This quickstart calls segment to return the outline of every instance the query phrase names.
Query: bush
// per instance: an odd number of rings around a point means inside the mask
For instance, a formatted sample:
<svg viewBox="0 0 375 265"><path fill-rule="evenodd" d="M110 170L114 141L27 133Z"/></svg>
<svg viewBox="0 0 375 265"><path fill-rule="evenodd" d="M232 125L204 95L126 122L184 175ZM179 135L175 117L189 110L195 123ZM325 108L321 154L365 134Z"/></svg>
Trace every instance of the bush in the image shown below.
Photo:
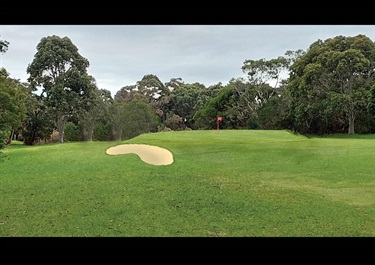
<svg viewBox="0 0 375 265"><path fill-rule="evenodd" d="M83 139L83 132L81 126L77 125L72 122L67 122L64 128L64 140L69 141L82 141Z"/></svg>
<svg viewBox="0 0 375 265"><path fill-rule="evenodd" d="M93 140L104 141L108 141L112 140L112 126L108 124L104 124L100 123L94 127L93 138Z"/></svg>
<svg viewBox="0 0 375 265"><path fill-rule="evenodd" d="M0 123L0 150L4 148L5 148L6 143L9 136L9 133L11 129L10 126L2 125Z"/></svg>
<svg viewBox="0 0 375 265"><path fill-rule="evenodd" d="M164 125L172 130L183 130L185 128L185 124L183 122L183 118L178 115L174 114L172 115L168 115Z"/></svg>

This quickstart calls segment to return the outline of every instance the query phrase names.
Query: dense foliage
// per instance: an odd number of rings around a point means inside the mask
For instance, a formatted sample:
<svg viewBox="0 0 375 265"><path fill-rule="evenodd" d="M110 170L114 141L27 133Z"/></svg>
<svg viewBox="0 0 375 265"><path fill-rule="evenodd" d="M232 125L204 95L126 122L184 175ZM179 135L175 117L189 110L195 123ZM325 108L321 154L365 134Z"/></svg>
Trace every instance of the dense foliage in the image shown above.
<svg viewBox="0 0 375 265"><path fill-rule="evenodd" d="M3 67L0 71L0 149L3 148L6 143L10 144L15 130L19 129L25 116L26 109L25 102L26 99L25 88L20 82L9 77L9 73Z"/></svg>
<svg viewBox="0 0 375 265"><path fill-rule="evenodd" d="M375 43L363 35L351 37L339 36L325 40L317 40L306 50L288 51L282 56L272 59L245 59L241 68L246 77L231 78L226 85L219 83L208 87L199 83L186 83L180 78L172 78L164 83L155 74L147 74L134 84L122 86L112 98L111 92L97 87L94 77L87 75L89 61L78 53L78 49L68 37L61 38L55 35L43 38L37 46L37 52L27 71L30 76L27 84L22 84L16 80L10 79L4 68L1 73L0 84L0 148L15 137L27 144L51 141L51 131L58 132L58 141L63 142L65 133L68 141L115 140L129 139L143 133L166 130L215 129L218 115L222 117L220 129L287 129L304 134L365 133L375 133ZM1 52L5 53L10 42L0 41Z"/></svg>

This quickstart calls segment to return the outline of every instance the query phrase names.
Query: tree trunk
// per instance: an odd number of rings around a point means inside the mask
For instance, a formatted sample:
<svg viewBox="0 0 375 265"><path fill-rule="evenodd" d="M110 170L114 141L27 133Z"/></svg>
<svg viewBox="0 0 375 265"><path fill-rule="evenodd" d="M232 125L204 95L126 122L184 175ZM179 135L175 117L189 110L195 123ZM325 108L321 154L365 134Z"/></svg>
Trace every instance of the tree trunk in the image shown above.
<svg viewBox="0 0 375 265"><path fill-rule="evenodd" d="M12 129L11 133L8 139L7 140L6 145L10 145L9 146L11 145L14 134L14 129Z"/></svg>
<svg viewBox="0 0 375 265"><path fill-rule="evenodd" d="M91 129L86 129L84 133L84 140L87 141L92 141L93 137L93 130Z"/></svg>
<svg viewBox="0 0 375 265"><path fill-rule="evenodd" d="M63 143L64 139L64 128L65 124L64 115L62 114L58 114L57 128L59 135L59 143Z"/></svg>
<svg viewBox="0 0 375 265"><path fill-rule="evenodd" d="M93 139L93 130L90 130L88 133L87 141L92 141Z"/></svg>
<svg viewBox="0 0 375 265"><path fill-rule="evenodd" d="M350 113L349 118L349 123L348 134L355 134L354 125L355 118L353 114L354 113Z"/></svg>
<svg viewBox="0 0 375 265"><path fill-rule="evenodd" d="M122 140L122 130L120 130L117 137L117 140L120 141Z"/></svg>
<svg viewBox="0 0 375 265"><path fill-rule="evenodd" d="M120 141L122 140L122 129L118 128L119 129L113 128L112 131L112 135L115 140Z"/></svg>
<svg viewBox="0 0 375 265"><path fill-rule="evenodd" d="M93 137L93 123L87 123L89 124L85 124L84 129L84 140L87 141L92 141Z"/></svg>

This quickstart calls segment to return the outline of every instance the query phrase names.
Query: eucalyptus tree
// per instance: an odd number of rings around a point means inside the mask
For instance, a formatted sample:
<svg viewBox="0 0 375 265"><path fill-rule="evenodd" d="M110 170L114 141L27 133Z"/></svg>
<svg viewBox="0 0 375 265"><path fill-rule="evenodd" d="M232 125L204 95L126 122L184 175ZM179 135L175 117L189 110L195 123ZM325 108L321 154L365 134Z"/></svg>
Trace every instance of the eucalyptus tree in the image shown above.
<svg viewBox="0 0 375 265"><path fill-rule="evenodd" d="M238 95L240 99L240 101L236 102L234 108L235 108L240 112L239 115L242 116L256 115L257 112L260 106L259 104L260 102L258 96L257 90L255 89L255 85L250 83L250 82L245 80L245 79L241 77L235 79L233 78L229 81L228 86L235 90Z"/></svg>
<svg viewBox="0 0 375 265"><path fill-rule="evenodd" d="M193 117L195 129L214 129L217 125L216 121L218 116L222 116L221 127L227 129L241 129L246 127L248 122L248 117L243 117L241 111L236 107L238 106L237 102L241 100L241 98L238 94L233 86L229 85L222 88L217 96L209 99L206 103L204 107L200 109L195 113Z"/></svg>
<svg viewBox="0 0 375 265"><path fill-rule="evenodd" d="M231 79L228 85L232 86L240 97L240 101L235 102L233 108L237 109L239 117L243 119L248 119L248 128L258 128L258 117L259 113L263 107L267 106L267 110L272 105L283 100L279 99L283 94L282 89L282 84L286 82L288 78L288 72L290 64L303 52L300 50L296 51L287 51L284 56L280 56L274 59L266 60L265 58L257 60L245 60L241 69L247 76L247 81L243 78ZM265 125L264 118L264 114L270 110L262 112L262 124Z"/></svg>
<svg viewBox="0 0 375 265"><path fill-rule="evenodd" d="M194 107L196 100L196 91L192 85L188 84L181 84L174 87L169 97L167 102L166 100L163 105L163 110L166 115L166 117L164 121L164 125L168 128L174 130L178 130L186 127L186 121L190 121L191 118L194 112Z"/></svg>
<svg viewBox="0 0 375 265"><path fill-rule="evenodd" d="M171 78L170 81L166 82L164 85L169 91L173 91L176 88L184 84L184 80L183 82L182 78Z"/></svg>
<svg viewBox="0 0 375 265"><path fill-rule="evenodd" d="M368 103L367 108L368 106L368 110L371 114L375 115L375 83L374 83L371 88L370 90L370 94Z"/></svg>
<svg viewBox="0 0 375 265"><path fill-rule="evenodd" d="M93 140L113 140L112 128L113 130L112 124L112 120L111 109L114 103L114 99L113 99L109 90L105 89L99 89L99 97L100 99L97 106L98 112L94 111L90 112L95 116L95 122L93 130Z"/></svg>
<svg viewBox="0 0 375 265"><path fill-rule="evenodd" d="M21 125L26 113L26 108L25 104L26 96L25 89L23 84L17 80L10 78L8 73L5 68L1 68L0 71L0 149L4 148L5 144L11 142L14 130L19 128Z"/></svg>
<svg viewBox="0 0 375 265"><path fill-rule="evenodd" d="M174 93L176 89L179 89L180 87L185 85L184 81L180 78L171 78L170 81L166 82L164 86L168 92L162 96L158 98L158 108L157 112L160 119L160 126L159 130L165 129L166 125L169 129L176 128L186 127L185 120L187 119L181 117L177 114L174 113L174 100L176 96Z"/></svg>
<svg viewBox="0 0 375 265"><path fill-rule="evenodd" d="M93 78L86 73L89 66L89 61L80 54L77 48L68 37L61 37L54 35L42 38L37 47L37 51L32 62L27 66L27 73L30 75L28 80L34 90L41 89L41 95L46 98L46 102L55 116L56 125L59 133L59 142L62 143L64 139L64 127L67 119L73 115L77 115L82 108L89 110L90 106L91 98L94 94L92 90L96 87L92 84Z"/></svg>
<svg viewBox="0 0 375 265"><path fill-rule="evenodd" d="M245 97L245 100L250 101L250 102L254 100L253 97L254 92L256 93L256 101L260 108L265 103L271 98L276 95L279 87L280 82L286 78L287 78L287 75L290 61L291 60L283 56L279 56L278 58L269 60L264 59L256 60L245 60L242 67L242 71L247 74L248 79L250 86L238 86L237 91L241 97ZM254 91L249 92L248 92L249 89Z"/></svg>
<svg viewBox="0 0 375 265"><path fill-rule="evenodd" d="M290 96L286 88L288 83L287 80L281 81L278 91L278 95L271 98L256 112L257 116L256 120L259 127L259 129L273 130L284 129L291 129L293 123L290 118L291 117L291 113L289 108L291 100Z"/></svg>
<svg viewBox="0 0 375 265"><path fill-rule="evenodd" d="M121 88L121 89L117 91L114 97L114 100L117 102L129 102L133 100L135 98L141 98L145 101L148 102L148 99L137 90L136 85L128 85Z"/></svg>
<svg viewBox="0 0 375 265"><path fill-rule="evenodd" d="M111 95L109 90L103 89L98 89L95 80L92 78L88 85L92 87L88 90L91 95L82 99L81 104L88 107L78 109L80 110L77 116L78 124L82 125L83 133L82 131L83 140L88 141L92 141L93 139L94 128L100 117L108 111L108 103L111 99Z"/></svg>
<svg viewBox="0 0 375 265"><path fill-rule="evenodd" d="M370 121L369 122L370 132L375 133L375 83L374 83L371 88L370 91L370 95L368 101L367 108L369 115L370 118L369 119Z"/></svg>
<svg viewBox="0 0 375 265"><path fill-rule="evenodd" d="M173 127L176 127L180 129L188 127L193 129L194 125L194 120L193 118L197 111L198 111L205 107L206 102L213 97L217 96L222 87L221 83L215 84L211 86L206 88L205 85L197 82L189 84L182 84L174 88L171 94L170 110L168 114L168 123L172 123L173 120L175 124Z"/></svg>
<svg viewBox="0 0 375 265"><path fill-rule="evenodd" d="M171 112L172 112L180 117L190 119L194 114L197 110L202 99L200 95L202 91L200 87L193 84L183 84L173 89L175 90L170 93L174 96L172 97Z"/></svg>
<svg viewBox="0 0 375 265"><path fill-rule="evenodd" d="M144 133L152 132L156 132L159 124L159 121L157 116L154 112L151 105L141 100L137 99L133 99L132 101L128 102L113 102L109 107L109 111L110 115L109 119L112 130L112 135L114 140L120 141L124 139L128 139Z"/></svg>
<svg viewBox="0 0 375 265"><path fill-rule="evenodd" d="M166 85L161 82L159 78L155 75L151 74L148 74L143 76L141 80L136 82L136 84L126 86L120 89L116 94L114 98L116 102L130 102L134 99L137 99L151 105L154 111L159 117L161 121L165 120L166 113L163 110L163 105L169 102L169 97L170 91Z"/></svg>
<svg viewBox="0 0 375 265"><path fill-rule="evenodd" d="M126 116L124 104L126 104L127 103L114 101L109 107L109 123L111 130L111 134L113 139L119 141L123 140L122 139L123 132Z"/></svg>
<svg viewBox="0 0 375 265"><path fill-rule="evenodd" d="M29 93L26 99L27 110L25 119L23 121L22 130L22 134L23 140L26 145L31 145L35 144L38 140L47 140L49 139L54 128L53 116L52 113L49 109L44 100L41 96L34 93Z"/></svg>
<svg viewBox="0 0 375 265"><path fill-rule="evenodd" d="M366 111L366 107L370 93L370 87L374 84L375 60L375 45L373 41L364 35L358 35L353 37L338 36L324 41L319 40L310 45L308 51L293 63L290 68L290 82L288 87L294 100L293 106L297 121L306 120L306 118L312 123L319 118L329 119L332 115L339 115L338 111L343 113L346 124L348 134L355 134L355 120ZM310 113L305 118L305 113Z"/></svg>
<svg viewBox="0 0 375 265"><path fill-rule="evenodd" d="M138 91L149 98L150 102L160 97L161 96L168 94L170 92L166 86L160 80L156 75L150 74L146 74L148 75L144 75L142 79L136 83L136 87Z"/></svg>
<svg viewBox="0 0 375 265"><path fill-rule="evenodd" d="M159 122L163 123L166 119L167 113L167 107L171 99L170 94L171 90L163 83L160 80L157 76L152 74L144 75L141 80L136 83L137 90L148 98L148 101L151 106L154 112L159 118Z"/></svg>
<svg viewBox="0 0 375 265"><path fill-rule="evenodd" d="M138 99L135 99L128 103L123 103L123 113L124 121L122 131L122 139L129 139L137 136L143 133L156 132L159 124L158 116L154 112L152 106Z"/></svg>

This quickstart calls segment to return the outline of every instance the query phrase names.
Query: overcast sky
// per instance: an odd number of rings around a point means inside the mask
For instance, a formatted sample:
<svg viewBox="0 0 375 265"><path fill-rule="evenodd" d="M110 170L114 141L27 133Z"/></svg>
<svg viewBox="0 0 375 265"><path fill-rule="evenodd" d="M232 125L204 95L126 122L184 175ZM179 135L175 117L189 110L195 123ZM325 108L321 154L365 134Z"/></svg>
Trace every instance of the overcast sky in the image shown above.
<svg viewBox="0 0 375 265"><path fill-rule="evenodd" d="M10 42L8 51L0 56L0 68L4 67L13 78L26 82L28 75L26 71L27 66L33 61L37 46L43 37L55 35L62 37L68 37L78 49L79 53L91 63L87 72L95 78L98 88L111 90L112 96L124 86L133 85L142 79L144 75L151 74L156 75L164 84L172 78L182 78L184 83L202 83L207 87L221 82L225 86L231 78L245 77L241 69L245 60L271 59L285 55L285 51L302 49L306 51L311 44L319 39L324 40L338 36L355 36L359 34L363 34L375 41L375 25L0 25L0 40L5 40Z"/></svg>

